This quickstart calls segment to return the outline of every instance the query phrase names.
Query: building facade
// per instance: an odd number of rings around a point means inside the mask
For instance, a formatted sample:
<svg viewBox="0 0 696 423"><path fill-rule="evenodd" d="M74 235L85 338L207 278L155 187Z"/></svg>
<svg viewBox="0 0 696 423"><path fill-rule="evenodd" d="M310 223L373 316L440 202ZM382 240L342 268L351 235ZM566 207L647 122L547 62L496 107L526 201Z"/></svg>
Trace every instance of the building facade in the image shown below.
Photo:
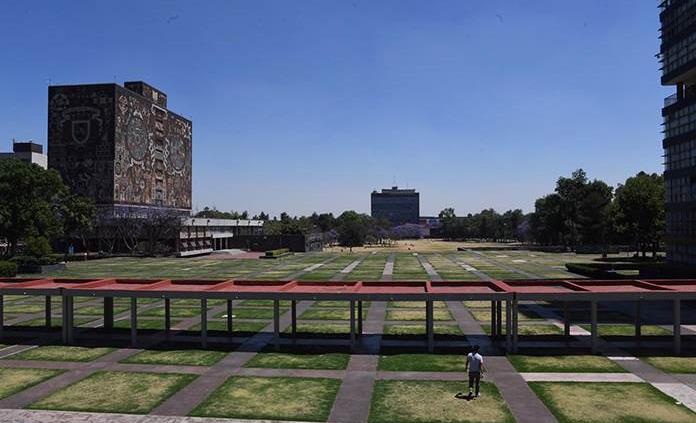
<svg viewBox="0 0 696 423"><path fill-rule="evenodd" d="M128 213L148 213L161 210L188 215L191 207L192 171L192 122L167 109L167 95L142 81L123 84L102 84L55 86L49 87L48 122L48 167L57 170L74 193L94 199L100 214L105 217Z"/></svg>
<svg viewBox="0 0 696 423"><path fill-rule="evenodd" d="M13 158L37 165L47 170L48 161L47 157L43 152L43 146L30 141L26 142L13 142L13 151L6 153L0 153L0 159L4 159Z"/></svg>
<svg viewBox="0 0 696 423"><path fill-rule="evenodd" d="M371 216L376 219L386 219L394 226L402 225L407 223L418 224L420 215L419 200L419 193L414 189L400 189L395 186L390 189L382 189L381 192L373 191L371 195Z"/></svg>
<svg viewBox="0 0 696 423"><path fill-rule="evenodd" d="M661 38L660 59L662 74L661 83L665 86L674 86L676 93L666 98L662 112L664 123L664 136L663 143L665 162L664 172L666 193L666 243L668 260L681 263L696 264L696 0L665 0L660 5Z"/></svg>

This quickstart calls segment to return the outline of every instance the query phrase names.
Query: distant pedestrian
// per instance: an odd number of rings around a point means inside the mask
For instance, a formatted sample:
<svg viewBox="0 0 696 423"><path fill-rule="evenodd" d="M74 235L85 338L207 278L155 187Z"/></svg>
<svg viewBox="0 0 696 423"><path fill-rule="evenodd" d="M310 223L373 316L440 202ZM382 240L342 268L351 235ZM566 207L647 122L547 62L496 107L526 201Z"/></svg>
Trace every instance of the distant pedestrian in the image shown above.
<svg viewBox="0 0 696 423"><path fill-rule="evenodd" d="M468 371L469 385L469 397L474 396L474 387L475 389L475 396L479 398L480 392L480 381L482 373L485 373L486 369L484 365L484 361L482 356L479 352L480 348L477 344L473 346L473 351L467 355L466 365L465 369Z"/></svg>

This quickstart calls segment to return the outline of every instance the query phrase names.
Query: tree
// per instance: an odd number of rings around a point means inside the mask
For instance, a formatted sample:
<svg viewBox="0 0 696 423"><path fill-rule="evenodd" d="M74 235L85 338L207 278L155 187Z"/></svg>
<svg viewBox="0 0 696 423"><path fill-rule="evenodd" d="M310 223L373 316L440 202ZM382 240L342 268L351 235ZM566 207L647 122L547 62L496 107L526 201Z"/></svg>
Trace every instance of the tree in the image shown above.
<svg viewBox="0 0 696 423"><path fill-rule="evenodd" d="M545 245L555 245L560 244L563 237L563 230L565 229L564 218L562 210L562 199L556 192L536 200L534 213L530 217L530 225L533 238L538 242Z"/></svg>
<svg viewBox="0 0 696 423"><path fill-rule="evenodd" d="M84 250L88 250L87 240L87 236L94 228L96 209L94 202L90 199L72 194L68 194L63 199L59 212L59 217L62 222L64 230L64 239L67 249L68 239L80 239Z"/></svg>
<svg viewBox="0 0 696 423"><path fill-rule="evenodd" d="M368 233L368 224L371 217L352 211L346 211L337 218L337 226L338 240L340 244L349 248L352 253L352 247L362 246L365 242L366 237Z"/></svg>
<svg viewBox="0 0 696 423"><path fill-rule="evenodd" d="M46 170L36 165L13 159L0 160L0 237L7 238L10 248L10 254L15 256L18 240L33 236L41 236L50 239L62 234L62 225L57 213L61 200L66 194L68 190L55 170Z"/></svg>
<svg viewBox="0 0 696 423"><path fill-rule="evenodd" d="M616 206L616 221L619 232L627 235L645 257L648 245L652 246L653 255L655 255L661 234L665 225L665 213L664 200L665 190L663 176L656 174L648 174L640 171L636 176L628 178L623 185L619 184L616 190L615 202Z"/></svg>

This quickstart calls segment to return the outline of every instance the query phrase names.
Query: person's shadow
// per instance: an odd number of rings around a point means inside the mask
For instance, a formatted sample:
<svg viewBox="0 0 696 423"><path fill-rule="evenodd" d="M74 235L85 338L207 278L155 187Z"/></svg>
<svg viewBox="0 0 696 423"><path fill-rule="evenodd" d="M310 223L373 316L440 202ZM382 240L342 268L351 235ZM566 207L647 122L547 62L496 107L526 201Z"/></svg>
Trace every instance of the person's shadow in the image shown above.
<svg viewBox="0 0 696 423"><path fill-rule="evenodd" d="M455 395L455 398L464 400L469 401L473 400L475 397L470 393L465 395L464 393L460 392Z"/></svg>

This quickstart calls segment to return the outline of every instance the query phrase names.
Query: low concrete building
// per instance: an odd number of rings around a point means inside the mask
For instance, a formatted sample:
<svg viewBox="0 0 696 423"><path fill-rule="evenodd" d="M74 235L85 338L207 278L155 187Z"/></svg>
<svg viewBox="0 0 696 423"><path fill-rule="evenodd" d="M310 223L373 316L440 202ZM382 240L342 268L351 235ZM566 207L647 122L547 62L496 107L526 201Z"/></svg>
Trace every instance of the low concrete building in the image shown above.
<svg viewBox="0 0 696 423"><path fill-rule="evenodd" d="M13 152L0 153L0 159L8 159L13 158L37 165L47 170L48 160L47 156L43 151L43 146L28 140L27 142L13 142Z"/></svg>
<svg viewBox="0 0 696 423"><path fill-rule="evenodd" d="M263 235L263 220L255 220L218 219L206 218L186 218L183 222L179 239L177 242L177 254L180 256L186 256L206 254L216 250L223 250L231 248L236 248L235 238L239 237L258 236Z"/></svg>

